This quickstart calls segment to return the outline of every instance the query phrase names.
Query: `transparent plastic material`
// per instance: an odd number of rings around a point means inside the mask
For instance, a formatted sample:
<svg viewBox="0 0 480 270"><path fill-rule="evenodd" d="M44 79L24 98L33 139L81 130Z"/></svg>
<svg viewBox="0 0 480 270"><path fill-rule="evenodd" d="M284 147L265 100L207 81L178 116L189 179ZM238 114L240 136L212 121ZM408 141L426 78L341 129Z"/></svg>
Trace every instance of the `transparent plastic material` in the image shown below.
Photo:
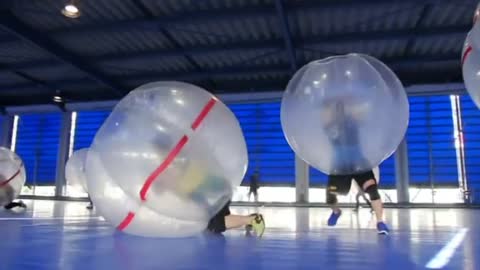
<svg viewBox="0 0 480 270"><path fill-rule="evenodd" d="M463 50L462 55L462 72L465 85L467 91L477 107L480 107L480 51L474 47L470 41L472 36L470 32L466 39Z"/></svg>
<svg viewBox="0 0 480 270"><path fill-rule="evenodd" d="M3 206L11 202L19 196L22 188L24 186L26 179L26 175L25 168L23 162L17 154L4 147L0 147L0 205Z"/></svg>
<svg viewBox="0 0 480 270"><path fill-rule="evenodd" d="M470 42L475 49L476 51L480 50L480 23L479 19L480 15L480 4L479 4L476 9L474 13L473 20L473 25L471 30L469 34L470 38Z"/></svg>
<svg viewBox="0 0 480 270"><path fill-rule="evenodd" d="M358 54L348 54L348 55L331 57L310 63L301 68L291 79L283 96L281 108L281 121L283 130L289 144L300 157L312 166L327 174L346 174L363 172L376 167L394 152L403 138L407 129L409 116L409 103L404 89L398 78L388 67L378 60L370 56Z"/></svg>
<svg viewBox="0 0 480 270"><path fill-rule="evenodd" d="M97 133L89 150L86 168L88 189L92 200L100 213L111 223L119 229L131 234L155 237L168 237L189 236L204 230L210 218L218 212L232 196L234 190L241 182L247 169L247 150L245 141L237 119L227 106L206 91L193 85L177 82L157 82L144 85L131 92L119 102Z"/></svg>
<svg viewBox="0 0 480 270"><path fill-rule="evenodd" d="M79 192L83 191L88 193L86 181L85 166L86 159L88 151L87 147L74 152L69 159L66 164L65 169L65 176L68 185L74 188Z"/></svg>

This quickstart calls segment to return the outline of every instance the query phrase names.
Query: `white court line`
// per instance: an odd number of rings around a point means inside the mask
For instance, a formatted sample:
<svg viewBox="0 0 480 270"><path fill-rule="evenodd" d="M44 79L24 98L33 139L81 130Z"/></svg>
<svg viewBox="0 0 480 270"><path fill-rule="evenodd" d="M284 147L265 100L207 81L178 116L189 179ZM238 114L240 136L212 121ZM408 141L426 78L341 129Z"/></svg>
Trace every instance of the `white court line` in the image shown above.
<svg viewBox="0 0 480 270"><path fill-rule="evenodd" d="M426 264L426 268L433 269L440 269L447 265L452 257L456 250L460 245L463 241L468 231L468 228L461 228L455 235L433 258Z"/></svg>
<svg viewBox="0 0 480 270"><path fill-rule="evenodd" d="M103 218L101 217L20 217L18 218L10 217L8 218L0 218L0 222L2 220L103 220Z"/></svg>

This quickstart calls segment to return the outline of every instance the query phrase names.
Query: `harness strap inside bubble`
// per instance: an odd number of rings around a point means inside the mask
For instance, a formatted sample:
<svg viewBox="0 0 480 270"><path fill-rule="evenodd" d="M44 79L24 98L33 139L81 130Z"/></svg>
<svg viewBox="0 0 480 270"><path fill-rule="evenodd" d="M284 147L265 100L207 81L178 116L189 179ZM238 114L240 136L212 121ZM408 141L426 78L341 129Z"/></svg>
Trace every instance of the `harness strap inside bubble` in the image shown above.
<svg viewBox="0 0 480 270"><path fill-rule="evenodd" d="M140 197L141 201L146 201L147 199L148 192L156 179L165 171L178 155L187 143L189 139L185 133L182 137L172 150L169 153L165 159L148 177L145 181L140 191ZM191 125L191 129L194 131L198 128L211 111L218 100L215 98L211 98L194 120ZM134 212L129 212L122 222L116 228L121 231L128 227L134 218L135 214Z"/></svg>

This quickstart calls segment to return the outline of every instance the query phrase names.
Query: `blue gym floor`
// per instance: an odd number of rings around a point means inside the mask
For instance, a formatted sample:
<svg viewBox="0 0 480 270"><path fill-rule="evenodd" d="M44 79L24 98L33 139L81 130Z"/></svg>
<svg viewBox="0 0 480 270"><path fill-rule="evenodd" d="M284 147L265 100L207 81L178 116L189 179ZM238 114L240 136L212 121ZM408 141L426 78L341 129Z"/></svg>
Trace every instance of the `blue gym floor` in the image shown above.
<svg viewBox="0 0 480 270"><path fill-rule="evenodd" d="M39 200L25 202L30 206L26 212L11 213L0 209L0 219L2 231L0 239L0 269L100 269L104 270L137 269L263 269L267 270L286 269L406 269L442 268L447 269L480 269L480 210L454 209L386 209L386 218L393 229L390 237L378 236L375 231L370 212L363 208L358 214L346 208L336 228L329 228L325 225L330 211L323 208L267 208L232 207L232 213L246 214L258 211L263 213L267 222L267 231L262 239L246 237L242 230L229 231L223 237L207 235L186 239L148 239L130 236L114 232L103 219L85 209L86 202L59 202Z"/></svg>

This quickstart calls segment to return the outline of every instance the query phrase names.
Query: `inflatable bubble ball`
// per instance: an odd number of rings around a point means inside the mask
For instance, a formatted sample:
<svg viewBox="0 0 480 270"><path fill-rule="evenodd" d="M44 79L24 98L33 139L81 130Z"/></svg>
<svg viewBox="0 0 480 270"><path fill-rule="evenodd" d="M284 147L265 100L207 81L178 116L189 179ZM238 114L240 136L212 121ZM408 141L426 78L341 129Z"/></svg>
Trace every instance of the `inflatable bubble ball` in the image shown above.
<svg viewBox="0 0 480 270"><path fill-rule="evenodd" d="M404 89L398 78L385 64L370 56L359 54L348 54L311 62L298 70L289 83L283 97L281 107L281 122L284 133L289 144L297 155L315 168L327 174L334 174L339 175L364 172L377 166L394 152L404 137L408 125L409 113L409 103Z"/></svg>
<svg viewBox="0 0 480 270"><path fill-rule="evenodd" d="M19 196L24 185L26 180L26 175L25 168L23 162L17 154L6 148L0 146L0 205L3 206L11 202Z"/></svg>
<svg viewBox="0 0 480 270"><path fill-rule="evenodd" d="M156 82L144 85L131 92L119 102L96 134L88 153L86 167L88 190L92 200L100 214L119 230L131 234L150 237L181 237L194 235L204 230L210 218L216 214L231 198L234 188L239 185L243 178L247 167L247 150L245 141L237 119L227 106L207 91L194 85L178 82Z"/></svg>
<svg viewBox="0 0 480 270"><path fill-rule="evenodd" d="M78 191L88 192L86 180L85 166L88 149L84 148L74 152L67 162L65 168L65 176L68 185L74 188Z"/></svg>

